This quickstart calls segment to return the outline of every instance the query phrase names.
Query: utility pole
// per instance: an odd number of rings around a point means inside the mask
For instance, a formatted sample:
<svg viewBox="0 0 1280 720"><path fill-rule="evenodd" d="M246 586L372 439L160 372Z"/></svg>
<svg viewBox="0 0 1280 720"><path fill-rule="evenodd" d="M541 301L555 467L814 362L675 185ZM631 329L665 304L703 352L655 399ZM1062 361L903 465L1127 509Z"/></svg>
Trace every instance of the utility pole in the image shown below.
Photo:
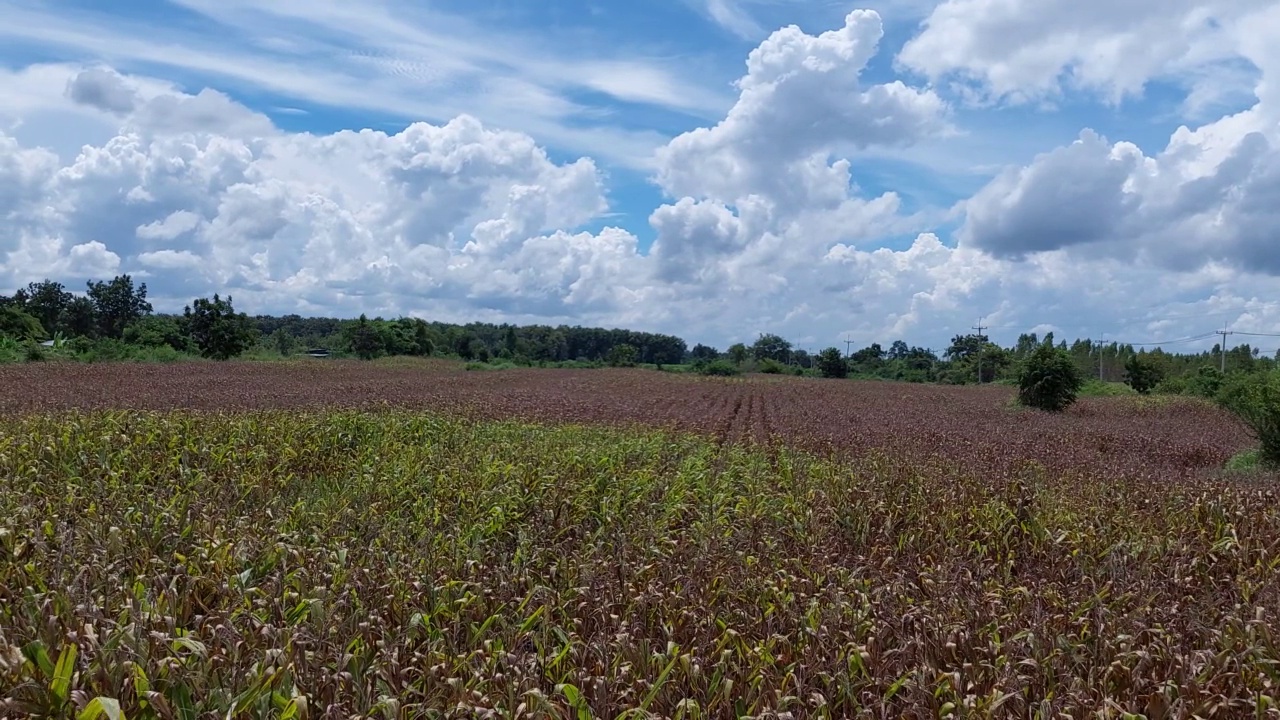
<svg viewBox="0 0 1280 720"><path fill-rule="evenodd" d="M851 346L854 341L847 339L845 340L846 348L846 360L851 356Z"/></svg>
<svg viewBox="0 0 1280 720"><path fill-rule="evenodd" d="M1101 338L1096 341L1098 349L1098 376L1100 381L1104 380L1103 373L1103 351L1104 347L1103 342Z"/></svg>
<svg viewBox="0 0 1280 720"><path fill-rule="evenodd" d="M977 365L978 373L978 384L982 384L982 356L984 349L984 337L982 334L983 330L990 328L982 325L984 317L979 319L978 325L971 328L977 330L979 343L978 350L978 361Z"/></svg>
<svg viewBox="0 0 1280 720"><path fill-rule="evenodd" d="M1220 330L1215 332L1223 337L1222 341L1220 345L1221 372L1225 374L1225 361L1226 341L1227 335L1234 334L1233 331Z"/></svg>

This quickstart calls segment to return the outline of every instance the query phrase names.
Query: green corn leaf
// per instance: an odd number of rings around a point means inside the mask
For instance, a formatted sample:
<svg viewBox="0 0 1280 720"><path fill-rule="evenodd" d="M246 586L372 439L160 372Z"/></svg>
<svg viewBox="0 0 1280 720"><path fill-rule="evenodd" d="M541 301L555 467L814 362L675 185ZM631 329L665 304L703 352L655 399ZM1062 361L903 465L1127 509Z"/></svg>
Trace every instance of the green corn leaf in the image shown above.
<svg viewBox="0 0 1280 720"><path fill-rule="evenodd" d="M104 697L97 697L88 703L85 708L77 716L77 720L96 720L99 716L104 715L110 720L125 720L118 700Z"/></svg>
<svg viewBox="0 0 1280 720"><path fill-rule="evenodd" d="M43 643L37 640L30 643L23 647L23 653L25 657L37 667L45 678L52 678L55 670L54 665Z"/></svg>
<svg viewBox="0 0 1280 720"><path fill-rule="evenodd" d="M50 687L50 692L60 707L68 701L75 668L75 662L78 652L78 646L74 643L69 643L63 647L55 669Z"/></svg>

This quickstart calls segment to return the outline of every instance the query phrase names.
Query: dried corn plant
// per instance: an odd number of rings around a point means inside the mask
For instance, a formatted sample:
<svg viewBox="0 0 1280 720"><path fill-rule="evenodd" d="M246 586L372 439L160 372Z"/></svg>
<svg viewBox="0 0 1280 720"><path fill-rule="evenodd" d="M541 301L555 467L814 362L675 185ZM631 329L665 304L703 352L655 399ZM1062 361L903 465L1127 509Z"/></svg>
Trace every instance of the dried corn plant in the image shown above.
<svg viewBox="0 0 1280 720"><path fill-rule="evenodd" d="M202 364L186 371L191 388L180 393L171 367L94 368L78 399L63 388L0 421L0 717L255 718L612 718L673 717L914 718L1273 718L1280 659L1276 626L1280 605L1280 508L1269 478L1226 479L1205 471L1240 447L1243 432L1203 405L1084 403L1060 419L1008 409L998 389L971 391L863 383L708 381L629 372L484 374L419 369L269 366L238 392ZM108 405L103 385L139 409L68 411L58 407ZM373 408L357 395L374 387L370 397L417 409Z"/></svg>

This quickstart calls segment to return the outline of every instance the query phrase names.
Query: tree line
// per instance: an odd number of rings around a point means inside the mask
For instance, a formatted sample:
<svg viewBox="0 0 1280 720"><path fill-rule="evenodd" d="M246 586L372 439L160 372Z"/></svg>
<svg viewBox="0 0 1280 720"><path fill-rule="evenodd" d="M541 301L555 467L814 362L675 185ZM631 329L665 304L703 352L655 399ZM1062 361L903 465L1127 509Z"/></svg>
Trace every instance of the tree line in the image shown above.
<svg viewBox="0 0 1280 720"><path fill-rule="evenodd" d="M197 298L179 314L153 312L145 283L136 284L127 273L106 281L88 281L85 293L77 295L53 280L36 281L8 296L0 296L0 336L12 346L24 345L32 360L45 351L39 343L46 341L72 356L93 360L198 355L214 359L229 359L250 352L288 356L314 350L369 359L386 356L449 356L477 362L504 361L515 363L680 364L688 352L684 339L670 335L629 330L563 326L474 323L459 325L408 317L343 319L322 317L250 315L235 311L232 297Z"/></svg>
<svg viewBox="0 0 1280 720"><path fill-rule="evenodd" d="M812 355L776 334L761 334L750 344L738 342L722 350L701 343L689 348L681 337L663 334L591 327L478 323L456 324L406 317L387 319L249 315L235 311L231 296L194 299L180 314L154 313L145 287L126 274L104 281L89 281L80 295L53 281L33 282L9 296L0 296L0 337L6 338L11 350L23 344L33 357L44 351L31 343L52 340L73 356L92 359L194 355L222 359L253 353L289 356L317 349L362 358L389 356L450 356L468 361L534 364L690 365L696 370L718 375L752 371L955 384L1014 382L1021 362L1045 344L1065 353L1082 377L1122 383L1137 378L1135 388L1210 394L1221 375L1272 369L1277 363L1246 343L1227 350L1180 354L1084 339L1071 342L1027 332L1010 347L1002 347L981 334L956 334L942 353L898 340L885 347L876 342L845 354L832 346Z"/></svg>
<svg viewBox="0 0 1280 720"><path fill-rule="evenodd" d="M708 345L696 344L690 352L690 362L710 375L750 371L893 380L925 383L966 384L1016 382L1023 363L1044 345L1062 352L1084 382L1089 380L1129 384L1141 393L1157 389L1172 393L1211 394L1214 378L1240 372L1264 372L1277 367L1277 358L1263 356L1258 349L1246 343L1223 351L1216 345L1209 351L1177 354L1160 349L1145 350L1128 344L1097 342L1087 339L1073 341L1057 340L1052 332L1042 337L1033 332L1020 335L1013 347L1003 347L980 334L956 334L941 353L898 340L885 347L877 342L847 353L832 346L812 354L775 334L760 334L752 344L735 343L722 352Z"/></svg>

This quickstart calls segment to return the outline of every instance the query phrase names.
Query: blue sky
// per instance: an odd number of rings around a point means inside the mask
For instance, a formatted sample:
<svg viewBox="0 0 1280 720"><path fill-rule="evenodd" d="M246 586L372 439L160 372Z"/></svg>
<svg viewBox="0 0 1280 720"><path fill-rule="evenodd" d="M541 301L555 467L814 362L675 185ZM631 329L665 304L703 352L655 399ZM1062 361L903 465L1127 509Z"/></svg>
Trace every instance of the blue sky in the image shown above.
<svg viewBox="0 0 1280 720"><path fill-rule="evenodd" d="M51 275L77 288L93 272L131 272L147 279L161 304L228 287L252 310L632 325L722 344L776 331L809 345L898 339L935 345L987 315L1000 335L1057 327L1059 333L1140 338L1203 332L1201 318L1269 332L1280 321L1274 268L1267 263L1276 179L1277 102L1261 90L1279 55L1264 38L1280 21L1265 1L1136 2L1120 9L1099 1L881 0L863 3L748 0L401 2L194 0L123 2L0 0L0 106L0 166L12 174L8 229L0 232L0 292Z"/></svg>

